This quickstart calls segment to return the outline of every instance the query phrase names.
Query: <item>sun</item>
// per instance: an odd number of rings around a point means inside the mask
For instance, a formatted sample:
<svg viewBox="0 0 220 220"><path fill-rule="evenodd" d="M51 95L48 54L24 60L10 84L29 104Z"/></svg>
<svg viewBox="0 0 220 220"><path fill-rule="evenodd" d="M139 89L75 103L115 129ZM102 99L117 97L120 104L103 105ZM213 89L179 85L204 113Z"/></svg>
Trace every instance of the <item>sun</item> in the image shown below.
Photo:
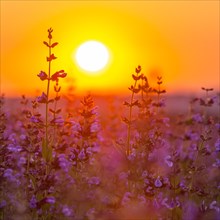
<svg viewBox="0 0 220 220"><path fill-rule="evenodd" d="M109 52L106 46L100 42L99 41L91 40L83 43L78 47L75 54L74 55L74 59L75 59L78 66L82 69L86 71L90 74L94 74L100 71L105 68L109 61Z"/></svg>

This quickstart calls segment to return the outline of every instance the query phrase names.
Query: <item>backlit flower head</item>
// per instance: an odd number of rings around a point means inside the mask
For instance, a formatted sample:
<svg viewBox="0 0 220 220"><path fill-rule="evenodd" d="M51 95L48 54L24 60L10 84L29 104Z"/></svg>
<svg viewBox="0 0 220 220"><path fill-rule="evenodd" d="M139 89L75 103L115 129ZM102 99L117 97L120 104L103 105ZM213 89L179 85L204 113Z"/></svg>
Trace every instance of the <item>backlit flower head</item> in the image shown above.
<svg viewBox="0 0 220 220"><path fill-rule="evenodd" d="M48 75L43 71L41 71L37 76L43 81L47 79L48 79Z"/></svg>

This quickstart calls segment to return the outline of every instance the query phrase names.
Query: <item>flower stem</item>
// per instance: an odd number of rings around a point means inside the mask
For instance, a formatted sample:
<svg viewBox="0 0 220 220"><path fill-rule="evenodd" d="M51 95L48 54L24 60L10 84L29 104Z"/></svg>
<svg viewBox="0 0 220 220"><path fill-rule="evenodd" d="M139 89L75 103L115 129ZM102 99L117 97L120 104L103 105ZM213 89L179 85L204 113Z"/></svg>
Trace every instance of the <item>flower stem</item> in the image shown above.
<svg viewBox="0 0 220 220"><path fill-rule="evenodd" d="M134 91L132 91L131 99L130 101L129 112L129 116L128 120L129 120L128 126L127 137L127 148L126 153L128 157L130 154L130 146L131 132L131 128L132 112L132 106L133 108L132 104L134 99ZM135 80L133 88L135 89L136 88L137 80Z"/></svg>
<svg viewBox="0 0 220 220"><path fill-rule="evenodd" d="M48 76L47 91L46 95L47 95L46 109L45 116L46 114L45 123L45 140L46 146L48 149L48 125L49 127L48 122L48 107L49 97L50 83L51 67L51 60L49 60L48 69ZM51 39L49 39L49 58L51 55L51 46L50 48L51 43ZM48 169L46 165L46 174L48 174Z"/></svg>

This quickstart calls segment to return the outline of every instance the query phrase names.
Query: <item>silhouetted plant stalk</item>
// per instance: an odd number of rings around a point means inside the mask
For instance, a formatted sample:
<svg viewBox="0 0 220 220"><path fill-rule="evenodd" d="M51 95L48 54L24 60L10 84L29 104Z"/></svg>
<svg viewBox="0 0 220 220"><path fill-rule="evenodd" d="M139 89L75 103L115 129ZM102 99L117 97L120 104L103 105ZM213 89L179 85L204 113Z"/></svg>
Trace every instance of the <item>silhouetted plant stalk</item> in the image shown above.
<svg viewBox="0 0 220 220"><path fill-rule="evenodd" d="M132 76L134 80L134 85L133 85L128 89L132 91L131 96L130 103L125 102L124 104L128 106L129 108L129 115L127 120L126 117L124 121L127 123L128 128L127 133L127 144L126 155L129 156L131 151L130 144L131 135L132 117L132 110L133 106L138 104L138 101L134 102L134 95L140 91L140 85L138 89L137 84L138 80L140 80L142 75L140 74L141 70L141 66L139 66L135 69L136 75L133 74Z"/></svg>
<svg viewBox="0 0 220 220"><path fill-rule="evenodd" d="M56 104L59 99L58 93L62 87L58 87L58 84L59 78L65 78L67 74L62 70L55 72L51 77L51 67L52 61L56 59L57 58L52 52L52 48L53 48L59 44L56 42L52 43L52 35L53 29L49 27L48 32L48 42L44 41L43 42L48 48L48 54L49 54L47 58L48 66L48 74L47 74L43 71L41 71L38 75L38 76L42 81L47 80L47 85L46 94L43 92L41 96L36 100L40 103L46 104L45 105L45 139L43 139L42 144L42 154L47 163L51 161L52 157L52 147L50 143L49 145L49 128L50 124L49 119L49 103L56 101L55 102L55 109L56 109ZM54 99L49 100L50 89L50 85L51 81L56 81L56 85L54 89L56 93L56 98ZM53 110L54 121L55 119L55 115L57 114L56 110L55 110ZM46 173L48 173L48 168L46 165Z"/></svg>
<svg viewBox="0 0 220 220"><path fill-rule="evenodd" d="M207 119L207 107L211 107L214 103L214 98L212 98L209 96L209 92L213 91L215 89L211 88L207 88L203 87L201 88L204 92L205 90L205 97L204 99L200 98L200 105L203 106L203 116L206 121Z"/></svg>
<svg viewBox="0 0 220 220"><path fill-rule="evenodd" d="M58 101L60 100L60 96L59 93L61 89L61 85L60 87L57 79L56 84L54 87L54 92L56 93L56 97L54 99L54 109L49 108L49 110L52 114L53 116L53 120L51 121L53 125L53 141L56 142L57 136L56 138L56 133L57 127L56 123L58 123L62 121L63 120L57 117L57 116L61 111L60 107L58 110L57 107Z"/></svg>
<svg viewBox="0 0 220 220"><path fill-rule="evenodd" d="M163 101L162 101L160 96L162 95L160 94L166 93L166 90L161 90L162 79L163 78L158 76L157 79L158 88L157 89L153 89L153 93L154 91L157 95L157 102L153 104L155 105L153 106L156 106L157 112L158 114L159 110L160 107L163 107L164 104Z"/></svg>
<svg viewBox="0 0 220 220"><path fill-rule="evenodd" d="M48 36L49 42L47 45L44 41L44 44L48 46L49 54L48 58L47 56L48 67L48 71L47 88L47 94L46 92L47 99L46 106L46 110L45 115L46 113L45 128L46 128L45 135L45 141L47 148L48 146L48 103L49 99L50 83L51 67L51 61L56 58L54 56L52 59L51 54L51 46L52 32L53 30L52 29L48 29Z"/></svg>

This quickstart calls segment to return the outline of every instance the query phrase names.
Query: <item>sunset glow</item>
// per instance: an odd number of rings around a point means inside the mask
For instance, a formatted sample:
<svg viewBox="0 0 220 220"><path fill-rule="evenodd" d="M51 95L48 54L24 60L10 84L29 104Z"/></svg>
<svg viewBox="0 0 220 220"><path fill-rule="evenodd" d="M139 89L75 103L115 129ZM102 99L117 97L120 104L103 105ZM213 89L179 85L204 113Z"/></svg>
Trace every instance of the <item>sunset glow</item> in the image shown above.
<svg viewBox="0 0 220 220"><path fill-rule="evenodd" d="M158 219L219 219L220 210L219 183L220 155L220 63L220 14L220 0L64 0L38 1L0 0L0 39L1 43L0 70L0 185L1 192L0 205L0 220L17 219L39 219L114 220L131 219L135 220Z"/></svg>
<svg viewBox="0 0 220 220"><path fill-rule="evenodd" d="M130 76L137 65L141 65L147 75L150 82L156 79L155 72L163 76L164 82L170 93L193 93L199 90L201 86L212 87L218 90L219 86L219 1L108 1L7 1L1 1L1 91L10 96L19 96L24 93L35 95L37 90L43 89L41 84L35 79L40 70L46 70L45 60L46 52L42 42L46 37L45 32L51 26L54 30L54 38L59 44L54 52L58 58L54 63L52 69L63 68L68 74L68 79L73 79L76 87L76 93L80 94L90 91L99 94L126 94L131 82ZM80 45L92 39L98 41L107 46L110 56L107 66L99 71L96 75L90 75L74 61L72 55ZM70 84L66 81L62 88L66 88Z"/></svg>
<svg viewBox="0 0 220 220"><path fill-rule="evenodd" d="M107 49L102 43L95 41L88 41L79 46L79 47L77 50L73 55L76 61L79 66L90 74L92 75L98 72L106 66L109 60L109 54Z"/></svg>

